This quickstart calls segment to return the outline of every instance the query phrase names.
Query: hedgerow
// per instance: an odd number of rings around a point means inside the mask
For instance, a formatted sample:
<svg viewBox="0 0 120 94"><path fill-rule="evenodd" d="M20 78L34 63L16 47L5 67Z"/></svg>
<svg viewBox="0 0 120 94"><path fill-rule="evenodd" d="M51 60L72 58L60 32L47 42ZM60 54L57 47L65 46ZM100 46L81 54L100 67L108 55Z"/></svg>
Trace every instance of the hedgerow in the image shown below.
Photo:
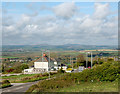
<svg viewBox="0 0 120 94"><path fill-rule="evenodd" d="M104 62L103 64L94 66L92 69L86 69L81 72L77 73L67 73L64 75L60 77L57 77L53 79L43 81L38 83L37 85L39 88L39 92L42 91L40 92L47 91L51 91L55 89L60 88L68 87L75 84L80 84L80 82L99 81L115 81L115 80L120 78L120 74L119 76L120 71L119 69L120 67L118 66L118 62ZM30 91L31 93L31 90L27 90ZM34 92L34 89L33 90Z"/></svg>

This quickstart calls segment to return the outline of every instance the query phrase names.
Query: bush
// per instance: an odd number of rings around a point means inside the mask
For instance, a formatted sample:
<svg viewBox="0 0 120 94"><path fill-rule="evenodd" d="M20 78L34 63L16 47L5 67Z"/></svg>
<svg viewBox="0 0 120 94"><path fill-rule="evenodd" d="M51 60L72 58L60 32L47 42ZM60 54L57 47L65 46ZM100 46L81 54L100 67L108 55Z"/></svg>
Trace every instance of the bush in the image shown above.
<svg viewBox="0 0 120 94"><path fill-rule="evenodd" d="M20 64L22 65L15 66L13 70L11 71L14 73L20 73L25 69L29 68L27 64Z"/></svg>
<svg viewBox="0 0 120 94"><path fill-rule="evenodd" d="M9 80L4 80L3 79L2 84L10 84Z"/></svg>
<svg viewBox="0 0 120 94"><path fill-rule="evenodd" d="M28 69L29 68L28 64L22 64L20 67L21 70Z"/></svg>
<svg viewBox="0 0 120 94"><path fill-rule="evenodd" d="M12 85L10 84L9 80L3 80L1 85L0 88L4 88Z"/></svg>
<svg viewBox="0 0 120 94"><path fill-rule="evenodd" d="M21 73L23 71L18 67L16 68L15 68L13 72L16 73Z"/></svg>
<svg viewBox="0 0 120 94"><path fill-rule="evenodd" d="M47 73L42 74L42 76L49 76L49 73L45 72Z"/></svg>
<svg viewBox="0 0 120 94"><path fill-rule="evenodd" d="M52 90L51 91L55 89L67 87L73 85L77 83L78 84L80 84L80 82L95 81L115 81L115 80L120 78L120 74L119 76L120 71L119 69L118 62L108 62L110 63L104 62L103 64L94 66L92 69L86 69L81 72L77 73L67 73L64 75L63 76L48 80L44 80L44 81L38 83L37 85L40 91L38 92L44 91L48 91ZM34 86L32 89L33 91Z"/></svg>
<svg viewBox="0 0 120 94"><path fill-rule="evenodd" d="M100 65L99 65L91 69L87 69L82 72L77 74L78 76L79 74L79 78L77 75L76 78L77 76L79 80L82 81L88 81L100 79L98 80L102 81L113 81L118 78L119 78L119 68L117 64L115 67L114 63L105 63Z"/></svg>
<svg viewBox="0 0 120 94"><path fill-rule="evenodd" d="M65 73L65 71L61 68L62 69L58 70L58 73Z"/></svg>
<svg viewBox="0 0 120 94"><path fill-rule="evenodd" d="M51 75L57 74L57 72L50 72L50 76Z"/></svg>
<svg viewBox="0 0 120 94"><path fill-rule="evenodd" d="M42 90L47 90L45 91L52 90L53 90L57 88L62 88L70 86L72 83L70 80L72 79L65 80L64 77L60 77L62 78L57 78L49 80L43 81L38 83L39 88ZM71 82L71 83L70 84L70 82ZM40 90L40 92L41 92L41 91Z"/></svg>
<svg viewBox="0 0 120 94"><path fill-rule="evenodd" d="M9 73L14 71L15 70L11 68L6 71Z"/></svg>
<svg viewBox="0 0 120 94"><path fill-rule="evenodd" d="M39 88L38 85L34 84L36 85L32 85L26 92L31 92L34 90ZM28 93L26 93L26 94L27 94Z"/></svg>

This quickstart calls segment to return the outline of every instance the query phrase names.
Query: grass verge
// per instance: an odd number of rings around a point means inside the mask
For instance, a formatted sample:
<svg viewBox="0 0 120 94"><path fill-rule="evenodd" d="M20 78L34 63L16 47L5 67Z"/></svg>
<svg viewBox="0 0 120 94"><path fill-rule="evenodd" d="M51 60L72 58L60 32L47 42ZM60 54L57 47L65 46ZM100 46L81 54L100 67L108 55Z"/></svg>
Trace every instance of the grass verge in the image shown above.
<svg viewBox="0 0 120 94"><path fill-rule="evenodd" d="M23 79L17 80L13 80L12 83L23 83L32 82L40 80L43 80L48 78L48 76L46 76L44 77L32 78L26 78L28 79L24 78L27 80L21 80Z"/></svg>
<svg viewBox="0 0 120 94"><path fill-rule="evenodd" d="M6 76L2 77L2 79L7 80L8 80L12 83L21 83L32 82L40 80L47 79L49 75L48 73L43 73L45 74L27 74L17 75L13 76L15 75L11 76ZM58 74L54 73L51 73L51 77L53 77Z"/></svg>
<svg viewBox="0 0 120 94"><path fill-rule="evenodd" d="M13 85L9 84L3 84L0 86L0 90L1 88L5 88Z"/></svg>
<svg viewBox="0 0 120 94"><path fill-rule="evenodd" d="M116 81L112 82L92 82L94 83L90 82L83 82L78 85L78 84L68 87L60 89L56 89L55 92L118 92L118 82Z"/></svg>

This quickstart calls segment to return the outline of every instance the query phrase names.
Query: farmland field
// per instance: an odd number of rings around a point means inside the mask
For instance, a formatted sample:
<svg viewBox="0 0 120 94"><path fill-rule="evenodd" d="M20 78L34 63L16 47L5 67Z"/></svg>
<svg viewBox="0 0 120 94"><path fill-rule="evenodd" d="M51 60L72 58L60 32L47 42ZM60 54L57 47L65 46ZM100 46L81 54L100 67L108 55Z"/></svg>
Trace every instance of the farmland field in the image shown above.
<svg viewBox="0 0 120 94"><path fill-rule="evenodd" d="M6 56L2 56L2 58L18 58L18 57Z"/></svg>

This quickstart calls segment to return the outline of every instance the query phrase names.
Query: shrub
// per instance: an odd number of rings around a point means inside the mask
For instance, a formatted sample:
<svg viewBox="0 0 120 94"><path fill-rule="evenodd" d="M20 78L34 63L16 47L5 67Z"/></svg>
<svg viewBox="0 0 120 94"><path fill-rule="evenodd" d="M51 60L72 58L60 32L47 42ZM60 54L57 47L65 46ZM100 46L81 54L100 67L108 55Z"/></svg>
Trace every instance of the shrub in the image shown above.
<svg viewBox="0 0 120 94"><path fill-rule="evenodd" d="M61 68L62 69L58 70L58 73L65 73L65 71Z"/></svg>
<svg viewBox="0 0 120 94"><path fill-rule="evenodd" d="M15 70L11 68L6 71L9 73L14 71Z"/></svg>
<svg viewBox="0 0 120 94"><path fill-rule="evenodd" d="M21 71L22 70L29 68L28 64L22 64L20 67Z"/></svg>
<svg viewBox="0 0 120 94"><path fill-rule="evenodd" d="M40 93L42 89L43 90L46 90L44 91L53 90L57 88L62 88L67 87L71 85L73 83L71 78L70 78L66 80L66 77L65 79L66 75L65 77L63 76L64 77L55 78L50 80L46 80L38 83L39 89L40 87ZM71 83L70 84L70 82L71 82Z"/></svg>
<svg viewBox="0 0 120 94"><path fill-rule="evenodd" d="M38 83L37 86L38 87L40 91L38 92L45 91L53 90L55 89L67 87L76 84L74 83L80 84L80 82L95 81L115 81L115 80L120 78L119 72L120 73L119 67L117 62L108 62L110 63L104 62L103 64L95 66L91 69L86 69L81 72L77 73L67 73L64 75L63 76L48 80L44 80L44 81Z"/></svg>
<svg viewBox="0 0 120 94"><path fill-rule="evenodd" d="M50 72L50 76L51 75L57 74L57 72Z"/></svg>
<svg viewBox="0 0 120 94"><path fill-rule="evenodd" d="M9 80L4 80L3 79L2 84L10 84Z"/></svg>
<svg viewBox="0 0 120 94"><path fill-rule="evenodd" d="M39 88L38 85L34 84L36 85L32 85L26 92L31 92L34 90ZM27 94L28 93L26 93L26 94Z"/></svg>
<svg viewBox="0 0 120 94"><path fill-rule="evenodd" d="M34 76L35 78L39 77L43 77L43 75L41 74L36 75Z"/></svg>
<svg viewBox="0 0 120 94"><path fill-rule="evenodd" d="M12 71L15 73L21 73L23 71L19 68L16 68Z"/></svg>
<svg viewBox="0 0 120 94"><path fill-rule="evenodd" d="M49 76L49 73L45 72L47 73L42 74L42 76Z"/></svg>
<svg viewBox="0 0 120 94"><path fill-rule="evenodd" d="M76 77L81 81L86 81L97 80L98 79L102 81L113 81L118 78L119 78L119 68L116 64L116 67L113 62L113 64L111 63L105 63L100 65L99 65L91 69L87 69L82 72L77 74L78 76L79 74L79 78L77 75Z"/></svg>
<svg viewBox="0 0 120 94"><path fill-rule="evenodd" d="M0 88L4 88L12 85L10 84L9 80L3 80L1 85Z"/></svg>

